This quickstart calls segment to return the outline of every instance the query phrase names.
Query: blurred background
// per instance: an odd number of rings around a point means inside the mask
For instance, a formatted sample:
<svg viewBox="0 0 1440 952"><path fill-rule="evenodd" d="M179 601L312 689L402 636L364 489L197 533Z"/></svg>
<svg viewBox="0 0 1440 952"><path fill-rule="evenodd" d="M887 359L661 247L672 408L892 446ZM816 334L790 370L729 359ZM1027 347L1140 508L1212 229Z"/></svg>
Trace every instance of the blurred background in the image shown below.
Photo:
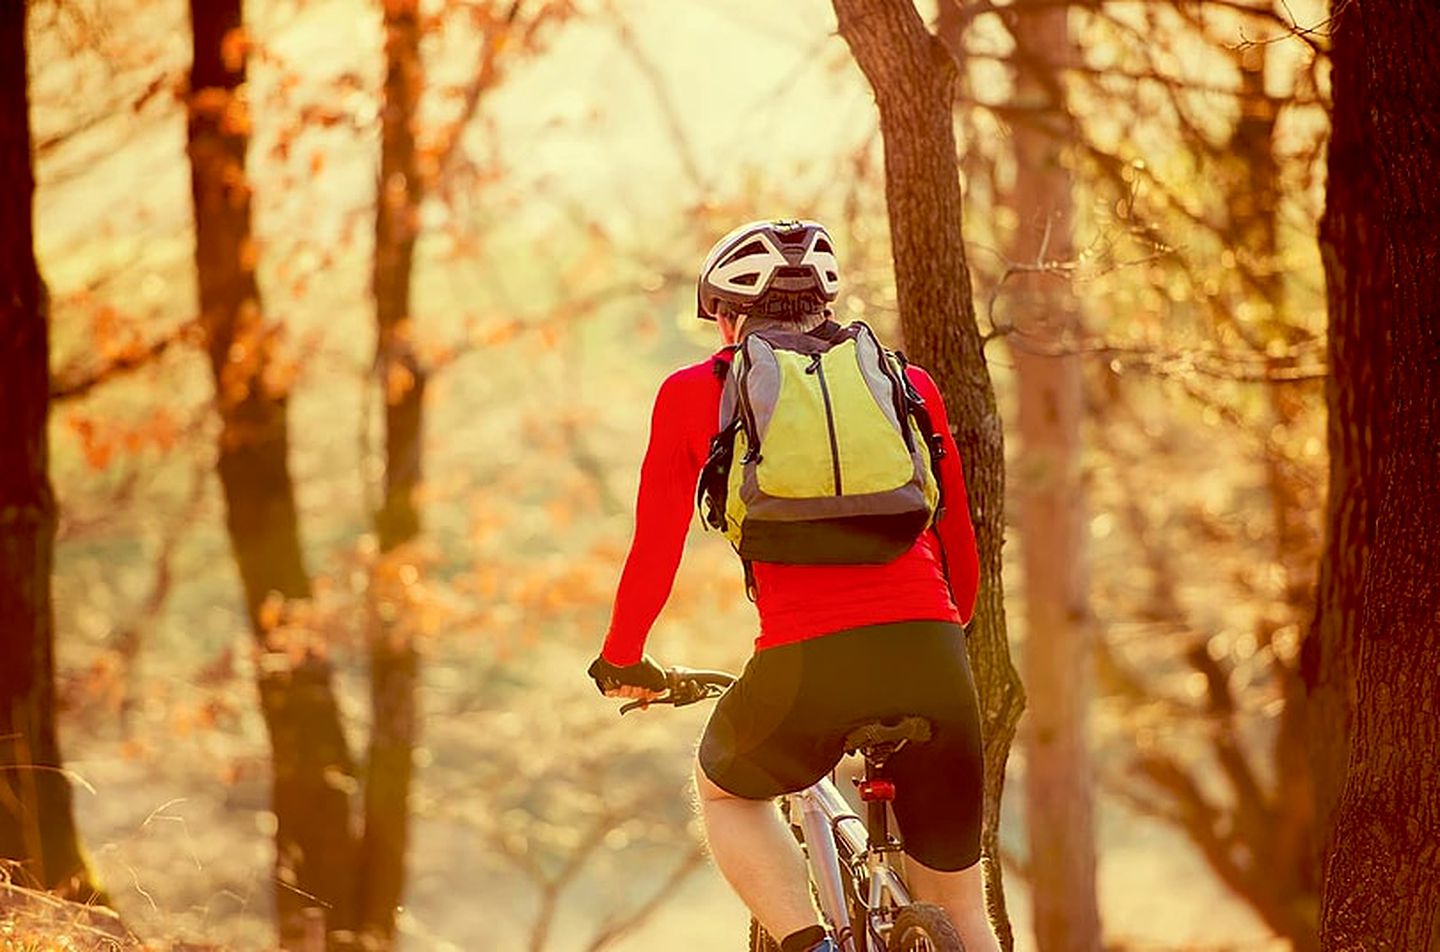
<svg viewBox="0 0 1440 952"><path fill-rule="evenodd" d="M51 477L61 506L54 579L61 747L76 776L74 814L96 877L132 929L147 937L273 948L277 897L299 888L276 875L271 746L256 687L273 655L297 652L329 667L339 739L360 758L377 735L414 768L399 940L405 949L730 950L744 942L746 914L704 858L689 805L688 769L705 708L618 716L583 674L601 639L626 543L652 397L665 375L718 345L694 316L694 271L708 245L741 220L816 217L832 229L844 271L840 318L863 318L900 344L875 99L823 0L428 0L417 5L385 0L248 0L242 27L220 30L219 65L248 74L210 119L249 152L241 176L254 230L234 242L259 284L258 312L242 312L230 354L288 414L288 461L309 598L246 602L215 469L240 400L217 394L200 320L186 101L192 52L190 11L172 0L32 0L27 36L36 193L34 246L51 304ZM1080 537L1049 555L1074 569L1091 679L1078 678L1092 784L1058 793L1094 799L1098 907L1107 949L1312 949L1316 886L1293 746L1299 638L1312 610L1325 468L1323 401L1324 282L1314 233L1322 202L1327 73L1311 38L1284 25L1322 20L1320 4L1132 2L1060 4L1045 30L995 4L916 4L961 63L955 110L975 308L1008 434L1006 590L1012 650L1045 654L1052 632L1028 625L1025 548L1061 543L1019 532L1028 480L1044 479L1020 432L1017 363L1038 353L1077 382ZM697 532L649 648L664 663L739 669L757 631L736 561L722 538ZM1023 725L1009 768L1001 835L1017 948L1033 949L1029 892L1036 871L1020 795L1032 770ZM375 722L372 670L411 670L418 729ZM384 304L406 234L414 240L407 304ZM330 785L358 817L368 785L344 774ZM398 472L418 472L410 509L393 498ZM387 108L414 142L381 134ZM1070 199L1062 214L1040 200L1055 189Z"/></svg>

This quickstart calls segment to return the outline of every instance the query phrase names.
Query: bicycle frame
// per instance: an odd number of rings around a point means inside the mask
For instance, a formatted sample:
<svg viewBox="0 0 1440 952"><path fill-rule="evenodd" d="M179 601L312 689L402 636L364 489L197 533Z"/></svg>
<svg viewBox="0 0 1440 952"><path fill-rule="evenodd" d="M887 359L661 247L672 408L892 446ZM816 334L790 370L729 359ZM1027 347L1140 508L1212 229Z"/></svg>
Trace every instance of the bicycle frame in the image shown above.
<svg viewBox="0 0 1440 952"><path fill-rule="evenodd" d="M901 875L891 867L888 857L901 847L888 833L887 804L894 796L894 785L879 774L887 757L911 738L903 731L886 742L872 735L873 746L857 745L865 757L865 779L860 791L869 811L868 822L854 813L836 785L833 772L809 788L785 795L786 814L805 846L811 878L818 895L820 907L843 952L884 952L896 913L912 901ZM657 703L684 706L717 696L735 682L735 676L722 672L676 668L667 669L669 693L660 699L631 701L620 708L621 715ZM852 911L864 921L851 922ZM921 741L930 735L927 723ZM858 895L863 882L866 896Z"/></svg>
<svg viewBox="0 0 1440 952"><path fill-rule="evenodd" d="M868 824L852 810L831 778L827 776L811 787L786 796L791 822L800 828L822 913L830 923L843 952L861 952L884 949L890 926L888 913L910 903L909 892L900 876L888 863L889 848L871 850ZM847 867L857 890L862 877L868 884L866 897L847 896L844 874ZM858 923L851 922L852 900L865 921Z"/></svg>

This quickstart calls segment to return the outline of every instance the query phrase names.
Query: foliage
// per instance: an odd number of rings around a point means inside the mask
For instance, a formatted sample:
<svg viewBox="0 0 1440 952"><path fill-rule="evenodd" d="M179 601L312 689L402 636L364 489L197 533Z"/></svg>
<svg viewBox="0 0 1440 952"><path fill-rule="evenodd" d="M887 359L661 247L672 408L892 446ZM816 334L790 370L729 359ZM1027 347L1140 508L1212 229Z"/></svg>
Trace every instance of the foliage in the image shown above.
<svg viewBox="0 0 1440 952"><path fill-rule="evenodd" d="M353 0L253 0L248 33L257 266L290 396L294 470L316 594L302 621L340 666L342 707L357 736L364 727L363 665L368 580L386 572L426 658L412 887L401 930L424 943L483 941L463 920L476 905L496 912L513 941L565 946L607 941L600 908L619 898L614 927L667 888L696 888L684 788L693 715L614 719L579 674L599 640L624 544L649 402L662 375L714 344L692 321L691 268L712 238L737 220L792 209L831 221L847 265L842 313L897 333L879 145L867 91L833 31L827 5L660 3L428 3L420 132L427 178L410 335L428 370L424 537L401 563L381 563L370 526L384 476L368 282L382 56L378 7ZM1084 302L1093 437L1087 463L1097 613L1107 635L1098 737L1110 837L1136 801L1167 816L1173 805L1137 765L1171 763L1202 792L1210 828L1230 836L1240 797L1217 758L1216 739L1234 739L1261 786L1275 783L1273 748L1307 603L1321 480L1321 285L1313 237L1325 90L1323 60L1277 26L1278 13L1150 3L1104 3L1074 13L1085 59L1067 66L1059 101L1080 128L1065 156L1079 182L1076 261L1010 262L996 252L1017 222L1004 206L1010 124L1052 122L1056 103L1013 103L1002 12L978 4L968 27L964 96L957 109L981 327L1023 340L1027 316L1008 307L1007 274L1033 265L1063 273ZM122 2L39 3L31 21L41 260L54 310L53 476L62 504L56 594L67 752L100 794L76 801L100 866L134 928L253 945L265 918L266 773L243 610L210 477L216 424L195 336L181 103L187 53L179 8ZM728 550L698 533L652 647L665 661L738 667L753 627ZM1247 182L1231 137L1248 108L1265 101L1276 109L1277 245L1263 255L1235 228ZM1203 916L1179 941L1236 941L1266 932L1233 913ZM1167 941L1180 899L1147 928L1122 908L1103 911L1138 937ZM1282 547L1275 492L1289 485L1299 525ZM1247 54L1265 50L1263 95L1243 87ZM487 896L454 896L482 874L500 884ZM991 347L1003 407L1011 397L1000 348ZM1143 855L1163 855L1180 841L1162 838Z"/></svg>

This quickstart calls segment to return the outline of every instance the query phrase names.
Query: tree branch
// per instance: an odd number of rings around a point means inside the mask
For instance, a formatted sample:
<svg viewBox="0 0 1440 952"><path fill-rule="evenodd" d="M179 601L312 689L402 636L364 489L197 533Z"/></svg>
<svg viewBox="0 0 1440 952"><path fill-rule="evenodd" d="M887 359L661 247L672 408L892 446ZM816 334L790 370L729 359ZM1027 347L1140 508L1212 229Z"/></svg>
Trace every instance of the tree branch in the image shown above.
<svg viewBox="0 0 1440 952"><path fill-rule="evenodd" d="M626 915L608 920L599 930L586 948L588 952L599 952L610 947L650 919L659 908L665 904L694 873L704 865L705 851L695 844L656 891L645 901Z"/></svg>
<svg viewBox="0 0 1440 952"><path fill-rule="evenodd" d="M148 344L127 349L98 368L83 369L72 366L52 374L50 393L51 403L62 403L82 398L104 383L141 369L159 360L174 343L194 337L199 328L192 320Z"/></svg>
<svg viewBox="0 0 1440 952"><path fill-rule="evenodd" d="M709 184L700 167L695 151L679 109L654 61L640 45L628 21L616 8L612 13L613 28L623 50L627 53L650 87L684 172L694 188L698 198L703 199L709 192Z"/></svg>

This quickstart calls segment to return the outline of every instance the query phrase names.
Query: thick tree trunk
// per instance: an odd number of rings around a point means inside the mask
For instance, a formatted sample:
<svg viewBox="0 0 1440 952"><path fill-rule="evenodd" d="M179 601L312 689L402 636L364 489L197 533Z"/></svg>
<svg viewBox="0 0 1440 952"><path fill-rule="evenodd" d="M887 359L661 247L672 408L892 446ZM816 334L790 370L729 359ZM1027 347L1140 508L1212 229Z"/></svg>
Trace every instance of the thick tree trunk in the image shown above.
<svg viewBox="0 0 1440 952"><path fill-rule="evenodd" d="M1036 948L1042 952L1100 952L1101 931L1097 897L1091 770L1087 737L1093 621L1089 607L1081 433L1084 408L1082 364L1074 349L1080 327L1079 307L1064 273L1044 272L1043 266L1072 258L1071 178L1061 159L1062 141L1031 124L1013 129L1016 176L1011 202L1018 224L1008 253L1012 261L1042 269L1013 276L1006 290L1006 309L1021 333L1011 339L1017 383L1021 466L1015 471L1027 618L1022 667L1029 700L1020 735L1026 751L1025 817ZM1012 28L1017 44L1016 105L1052 104L1064 113L1064 102L1053 63L1069 60L1068 10L1063 5L1018 16Z"/></svg>
<svg viewBox="0 0 1440 952"><path fill-rule="evenodd" d="M1343 439L1332 465L1332 499L1322 584L1333 587L1321 607L1319 651L1350 650L1356 691L1348 761L1337 807L1322 897L1321 940L1325 950L1440 950L1440 683L1440 481L1440 62L1433 54L1433 37L1440 33L1440 10L1429 0L1402 0L1384 5L1358 0L1337 9L1333 26L1333 114L1326 210L1321 229L1330 307L1332 440ZM1351 508L1357 498L1365 502L1358 518ZM1369 544L1355 551L1357 535Z"/></svg>
<svg viewBox="0 0 1440 952"><path fill-rule="evenodd" d="M975 317L962 231L962 197L952 116L955 64L941 43L928 30L910 0L833 0L841 33L874 91L879 111L886 170L886 192L902 332L912 358L933 372L947 404L964 464L980 557L981 582L976 615L969 629L969 648L980 694L985 743L986 795L983 846L990 914L1005 949L1014 946L1001 881L998 828L1005 762L1025 700L1010 656L1006 633L1001 576L1004 476L1003 434Z"/></svg>
<svg viewBox="0 0 1440 952"><path fill-rule="evenodd" d="M255 273L257 253L250 226L251 187L244 174L249 125L244 87L246 51L240 0L190 0L194 55L189 108L188 147L192 170L199 305L222 424L217 467L226 505L228 531L259 653L259 694L273 752L273 807L276 818L277 909L282 940L292 941L302 932L304 908L323 904L332 929L351 927L355 857L348 798L354 771L343 735L324 646L312 642L292 607L310 596L310 582L303 563L293 487L289 472L285 382L274 358L275 330L264 323Z"/></svg>
<svg viewBox="0 0 1440 952"><path fill-rule="evenodd" d="M394 914L403 897L414 745L418 734L416 691L418 656L406 610L407 594L419 572L409 543L419 535L420 523L416 494L421 479L424 372L414 350L409 310L414 245L419 225L421 185L415 146L416 107L423 80L419 48L418 0L385 0L387 78L385 83L373 281L377 323L376 367L385 407L386 440L385 499L375 518L381 556L371 582L370 654L373 721L365 783L365 827L361 855L360 921L363 934L386 944L394 938Z"/></svg>
<svg viewBox="0 0 1440 952"><path fill-rule="evenodd" d="M73 818L71 785L61 769L56 723L54 635L51 584L57 509L48 476L49 365L47 315L33 247L33 178L28 108L24 2L0 2L0 183L0 336L0 489L0 859L20 864L13 878L22 885L35 885L87 901L97 898L80 847Z"/></svg>

